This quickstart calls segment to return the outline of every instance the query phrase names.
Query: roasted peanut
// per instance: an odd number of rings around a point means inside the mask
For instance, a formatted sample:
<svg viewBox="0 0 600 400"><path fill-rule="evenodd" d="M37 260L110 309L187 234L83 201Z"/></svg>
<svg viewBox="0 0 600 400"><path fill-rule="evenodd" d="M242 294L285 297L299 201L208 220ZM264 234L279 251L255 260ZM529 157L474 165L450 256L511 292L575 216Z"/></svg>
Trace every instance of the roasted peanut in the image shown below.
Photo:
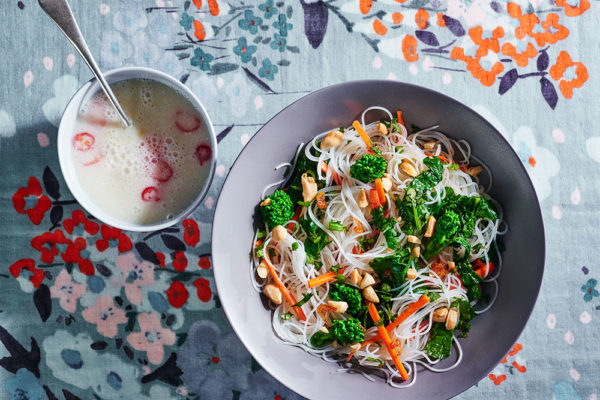
<svg viewBox="0 0 600 400"><path fill-rule="evenodd" d="M263 292L274 304L279 305L282 303L282 294L279 288L273 284L269 284L264 287Z"/></svg>
<svg viewBox="0 0 600 400"><path fill-rule="evenodd" d="M362 278L358 270L356 269L354 269L350 274L350 279L353 284L357 286L361 283L362 279Z"/></svg>
<svg viewBox="0 0 600 400"><path fill-rule="evenodd" d="M423 148L426 149L430 150L434 148L435 147L437 143L434 141L430 141L423 144Z"/></svg>
<svg viewBox="0 0 600 400"><path fill-rule="evenodd" d="M390 178L389 174L386 173L381 179L381 181L384 191L387 192L392 188L392 181Z"/></svg>
<svg viewBox="0 0 600 400"><path fill-rule="evenodd" d="M365 299L374 303L379 303L379 299L375 291L372 286L367 286L369 287L364 288L362 292L363 296Z"/></svg>
<svg viewBox="0 0 600 400"><path fill-rule="evenodd" d="M419 246L415 246L412 251L413 256L417 258L420 256L420 250L421 250Z"/></svg>
<svg viewBox="0 0 600 400"><path fill-rule="evenodd" d="M322 140L320 145L320 149L322 150L326 150L330 148L334 147L340 144L343 138L343 133L338 130L339 131L333 131L326 135Z"/></svg>
<svg viewBox="0 0 600 400"><path fill-rule="evenodd" d="M446 320L445 327L447 330L451 330L455 328L457 324L458 320L458 313L456 309L452 309L448 311L447 319Z"/></svg>
<svg viewBox="0 0 600 400"><path fill-rule="evenodd" d="M279 225L272 229L272 237L273 241L278 242L279 242L285 239L287 235L287 231L283 226Z"/></svg>
<svg viewBox="0 0 600 400"><path fill-rule="evenodd" d="M418 175L418 171L416 169L411 163L407 161L403 161L400 165L400 169L407 175L412 176L410 177L415 177Z"/></svg>
<svg viewBox="0 0 600 400"><path fill-rule="evenodd" d="M467 174L474 177L476 176L483 171L483 167L481 166L475 166L473 167L469 167L467 170Z"/></svg>
<svg viewBox="0 0 600 400"><path fill-rule="evenodd" d="M407 270L406 278L409 280L415 280L418 275L417 270L413 268L411 268Z"/></svg>
<svg viewBox="0 0 600 400"><path fill-rule="evenodd" d="M377 131L382 135L387 135L388 133L388 129L385 124L381 123L378 123L377 126Z"/></svg>
<svg viewBox="0 0 600 400"><path fill-rule="evenodd" d="M268 274L268 270L266 264L264 260L262 260L257 268L257 274L261 279L265 279L266 278Z"/></svg>
<svg viewBox="0 0 600 400"><path fill-rule="evenodd" d="M420 239L416 236L412 235L408 235L407 237L407 241L410 243L416 244L420 244L421 243Z"/></svg>
<svg viewBox="0 0 600 400"><path fill-rule="evenodd" d="M370 286L374 285L376 282L374 278L371 274L367 273L365 273L359 286L360 289L363 289Z"/></svg>
<svg viewBox="0 0 600 400"><path fill-rule="evenodd" d="M368 199L366 190L362 189L361 189L358 195L357 202L357 203L360 208L364 208L368 206L369 205L369 201Z"/></svg>
<svg viewBox="0 0 600 400"><path fill-rule="evenodd" d="M267 198L261 202L260 205L261 206L267 206L271 204L271 199L269 198Z"/></svg>
<svg viewBox="0 0 600 400"><path fill-rule="evenodd" d="M448 314L448 308L444 307L436 309L433 313L433 317L432 317L434 322L445 322L447 318Z"/></svg>
<svg viewBox="0 0 600 400"><path fill-rule="evenodd" d="M348 308L348 303L344 301L328 301L328 305L335 308L335 311L339 313L345 313Z"/></svg>

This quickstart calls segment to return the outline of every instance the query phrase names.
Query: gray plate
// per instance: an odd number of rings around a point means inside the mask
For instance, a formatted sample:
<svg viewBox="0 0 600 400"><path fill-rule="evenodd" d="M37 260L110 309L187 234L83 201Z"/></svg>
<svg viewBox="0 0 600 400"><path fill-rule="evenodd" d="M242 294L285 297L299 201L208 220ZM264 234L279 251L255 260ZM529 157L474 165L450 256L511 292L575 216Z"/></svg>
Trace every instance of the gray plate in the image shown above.
<svg viewBox="0 0 600 400"><path fill-rule="evenodd" d="M422 398L427 399L450 398L475 384L497 365L520 335L535 304L543 276L545 249L543 223L538 201L532 184L520 160L507 141L484 119L466 106L444 95L421 87L398 82L373 80L349 82L325 88L308 95L287 107L266 124L245 147L234 164L221 191L215 213L212 237L212 251L215 279L222 305L235 331L253 356L276 379L303 396L313 399L356 398ZM471 144L474 154L485 161L493 172L493 186L490 193L502 206L509 231L505 236L504 268L499 279L500 290L497 301L490 310L475 319L468 339L459 339L463 349L463 360L457 368L442 374L419 370L417 383L409 389L394 389L380 380L371 383L360 375L336 372L337 365L320 360L294 347L283 344L273 333L270 320L272 314L264 308L260 298L251 285L248 256L253 235L253 216L263 188L281 177L281 173L273 170L276 165L290 160L300 142L307 142L318 133L352 123L365 108L375 105L384 106L391 110L402 109L406 123L424 127L440 124L439 130L456 139L465 139ZM368 122L378 116L367 114Z"/></svg>

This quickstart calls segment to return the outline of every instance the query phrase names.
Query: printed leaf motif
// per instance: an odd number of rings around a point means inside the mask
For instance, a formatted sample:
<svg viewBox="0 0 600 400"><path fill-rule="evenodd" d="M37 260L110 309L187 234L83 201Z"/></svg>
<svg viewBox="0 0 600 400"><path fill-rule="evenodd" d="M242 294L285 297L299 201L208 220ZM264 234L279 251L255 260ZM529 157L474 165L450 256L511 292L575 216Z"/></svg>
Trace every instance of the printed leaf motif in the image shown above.
<svg viewBox="0 0 600 400"><path fill-rule="evenodd" d="M287 50L293 53L299 53L300 51L298 47L294 46L286 46Z"/></svg>
<svg viewBox="0 0 600 400"><path fill-rule="evenodd" d="M446 26L450 31L452 34L458 37L464 36L466 32L459 21L453 18L446 15L443 16L446 24Z"/></svg>
<svg viewBox="0 0 600 400"><path fill-rule="evenodd" d="M100 274L106 277L108 277L112 275L112 274L109 268L102 264L96 264L95 268Z"/></svg>
<svg viewBox="0 0 600 400"><path fill-rule="evenodd" d="M242 67L242 68L248 77L252 82L256 84L262 89L268 92L273 93L277 93L272 89L264 82L249 70L245 67Z"/></svg>
<svg viewBox="0 0 600 400"><path fill-rule="evenodd" d="M236 64L230 63L216 63L212 65L211 66L211 70L210 75L217 75L233 71L239 68L240 67Z"/></svg>
<svg viewBox="0 0 600 400"><path fill-rule="evenodd" d="M91 349L96 350L101 350L105 349L108 345L108 343L104 341L99 341L95 342L90 345Z"/></svg>
<svg viewBox="0 0 600 400"><path fill-rule="evenodd" d="M27 351L4 327L0 326L0 340L10 355L1 359L0 360L0 365L6 370L12 373L16 373L19 369L24 368L32 372L36 377L40 377L39 365L40 363L40 349L35 339L31 336L31 350Z"/></svg>
<svg viewBox="0 0 600 400"><path fill-rule="evenodd" d="M217 135L217 142L220 143L230 132L233 128L234 126L233 124L227 127Z"/></svg>
<svg viewBox="0 0 600 400"><path fill-rule="evenodd" d="M431 32L423 30L418 30L414 32L417 39L418 39L425 44L435 47L439 46L439 42L435 34Z"/></svg>
<svg viewBox="0 0 600 400"><path fill-rule="evenodd" d="M81 400L80 398L69 391L65 389L62 389L62 390L65 400Z"/></svg>
<svg viewBox="0 0 600 400"><path fill-rule="evenodd" d="M50 196L56 200L60 198L59 183L56 177L49 167L46 166L43 173L43 179L44 187L46 191Z"/></svg>
<svg viewBox="0 0 600 400"><path fill-rule="evenodd" d="M277 62L277 64L281 66L288 66L292 63L290 61L283 59Z"/></svg>
<svg viewBox="0 0 600 400"><path fill-rule="evenodd" d="M305 34L310 45L315 49L319 47L323 40L327 30L328 22L328 9L326 4L321 0L317 2L308 4L304 1L301 1L304 13L304 20ZM347 30L351 31L351 25L349 21L345 20Z"/></svg>
<svg viewBox="0 0 600 400"><path fill-rule="evenodd" d="M181 333L177 333L177 339L176 344L178 347L182 346L185 342L187 337L187 333L183 332Z"/></svg>
<svg viewBox="0 0 600 400"><path fill-rule="evenodd" d="M538 71L544 71L548 68L549 64L549 57L546 51L542 51L538 57L537 60L537 67Z"/></svg>
<svg viewBox="0 0 600 400"><path fill-rule="evenodd" d="M127 346L123 346L123 349L127 357L131 360L133 360L134 356L134 354L132 350Z"/></svg>
<svg viewBox="0 0 600 400"><path fill-rule="evenodd" d="M156 258L156 253L152 250L148 244L144 242L139 242L135 244L135 247L139 254L143 259L148 261L154 264L159 264L159 261L157 257Z"/></svg>
<svg viewBox="0 0 600 400"><path fill-rule="evenodd" d="M175 236L166 234L161 234L161 238L164 244L170 249L174 251L185 251L186 247L184 243L179 239Z"/></svg>
<svg viewBox="0 0 600 400"><path fill-rule="evenodd" d="M60 206L54 206L51 211L50 214L50 220L53 225L54 226L58 226L62 220L63 216L63 207L59 205Z"/></svg>
<svg viewBox="0 0 600 400"><path fill-rule="evenodd" d="M517 71L514 67L501 77L500 81L499 90L499 94L502 95L506 93L516 82L518 78L518 73Z"/></svg>
<svg viewBox="0 0 600 400"><path fill-rule="evenodd" d="M151 373L146 375L142 377L141 382L145 384L146 383L151 382L155 380L159 380L173 386L178 386L182 384L181 376L183 372L177 365L176 361L177 359L177 353L171 353L169 359L161 366Z"/></svg>
<svg viewBox="0 0 600 400"><path fill-rule="evenodd" d="M41 284L39 288L35 291L33 297L34 303L43 322L45 322L49 317L51 313L52 308L52 304L50 296L50 292L49 288L45 284Z"/></svg>
<svg viewBox="0 0 600 400"><path fill-rule="evenodd" d="M542 95L548 104L552 108L550 109L555 109L558 101L558 96L554 86L547 78L543 77L540 80L541 87L541 91Z"/></svg>

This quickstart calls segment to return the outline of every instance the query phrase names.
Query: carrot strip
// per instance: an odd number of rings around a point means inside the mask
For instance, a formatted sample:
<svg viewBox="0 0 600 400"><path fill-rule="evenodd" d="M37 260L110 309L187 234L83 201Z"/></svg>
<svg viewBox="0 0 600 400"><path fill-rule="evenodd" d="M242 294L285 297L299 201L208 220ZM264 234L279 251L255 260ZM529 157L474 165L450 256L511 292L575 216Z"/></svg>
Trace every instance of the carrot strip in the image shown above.
<svg viewBox="0 0 600 400"><path fill-rule="evenodd" d="M403 119L403 114L401 110L397 110L397 122L406 128L406 126Z"/></svg>
<svg viewBox="0 0 600 400"><path fill-rule="evenodd" d="M380 204L383 205L386 203L385 191L384 190L381 179L379 178L378 177L375 181L375 184L377 192L379 199Z"/></svg>
<svg viewBox="0 0 600 400"><path fill-rule="evenodd" d="M327 283L336 278L337 274L339 274L343 273L346 267L344 267L339 269L337 273L333 271L330 271L319 276L311 279L308 282L308 287L311 288Z"/></svg>
<svg viewBox="0 0 600 400"><path fill-rule="evenodd" d="M336 184L340 185L342 184L342 180L340 176L334 171L332 169L331 174L332 178L336 183ZM328 168L328 164L326 163L321 163L321 171L326 174L327 174Z"/></svg>
<svg viewBox="0 0 600 400"><path fill-rule="evenodd" d="M293 295L287 288L279 278L275 270L272 265L268 255L268 251L265 251L265 255L264 259L268 270L278 288L280 289L284 297L288 302L291 305L297 304L297 302ZM295 306L293 310L300 320L305 321L306 317L301 307Z"/></svg>
<svg viewBox="0 0 600 400"><path fill-rule="evenodd" d="M364 228L361 222L357 219L353 217L352 216L353 222L353 228L354 232L358 233L362 233L364 232Z"/></svg>
<svg viewBox="0 0 600 400"><path fill-rule="evenodd" d="M370 303L368 309L369 313L377 328L389 353L393 360L403 380L408 380L409 376L402 363L399 358L398 354L396 350L393 346L390 339L388 332L381 322L379 314L375 307L374 303Z"/></svg>
<svg viewBox="0 0 600 400"><path fill-rule="evenodd" d="M379 199L379 195L376 189L371 189L369 195L371 203L371 205L373 209L377 208L381 206Z"/></svg>
<svg viewBox="0 0 600 400"><path fill-rule="evenodd" d="M443 162L450 163L450 160L444 156L440 155L436 156ZM430 157L434 157L434 154L430 153L425 153L426 156Z"/></svg>
<svg viewBox="0 0 600 400"><path fill-rule="evenodd" d="M425 295L422 295L418 300L407 307L395 320L386 327L386 332L391 332L409 317L429 302L429 298ZM367 345L375 342L381 340L381 335L379 334L362 343L363 347Z"/></svg>
<svg viewBox="0 0 600 400"><path fill-rule="evenodd" d="M370 138L367 134L362 126L359 122L355 120L352 124L354 128L358 133L369 149L374 146Z"/></svg>
<svg viewBox="0 0 600 400"><path fill-rule="evenodd" d="M495 268L495 267L494 263L490 261L488 264L484 263L479 259L475 260L475 265L479 268L473 268L475 273L481 277L484 278L490 274Z"/></svg>

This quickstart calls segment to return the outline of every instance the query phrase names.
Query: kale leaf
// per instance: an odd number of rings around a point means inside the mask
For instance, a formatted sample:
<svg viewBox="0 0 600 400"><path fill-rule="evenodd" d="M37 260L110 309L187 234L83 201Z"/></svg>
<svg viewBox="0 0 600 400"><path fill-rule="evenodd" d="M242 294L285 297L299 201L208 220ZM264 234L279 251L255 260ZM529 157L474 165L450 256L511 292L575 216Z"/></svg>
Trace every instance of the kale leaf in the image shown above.
<svg viewBox="0 0 600 400"><path fill-rule="evenodd" d="M444 323L434 323L430 333L429 341L426 346L426 350L430 358L442 359L446 358L450 355L454 330L446 330Z"/></svg>
<svg viewBox="0 0 600 400"><path fill-rule="evenodd" d="M400 286L406 280L406 273L410 266L410 252L406 247L396 252L394 255L385 257L376 258L369 263L370 266L374 271L382 282L388 284L393 288Z"/></svg>
<svg viewBox="0 0 600 400"><path fill-rule="evenodd" d="M329 244L331 240L327 234L313 222L309 217L298 221L307 235L304 246L307 257L307 263L310 264L320 260L320 254L323 248Z"/></svg>

